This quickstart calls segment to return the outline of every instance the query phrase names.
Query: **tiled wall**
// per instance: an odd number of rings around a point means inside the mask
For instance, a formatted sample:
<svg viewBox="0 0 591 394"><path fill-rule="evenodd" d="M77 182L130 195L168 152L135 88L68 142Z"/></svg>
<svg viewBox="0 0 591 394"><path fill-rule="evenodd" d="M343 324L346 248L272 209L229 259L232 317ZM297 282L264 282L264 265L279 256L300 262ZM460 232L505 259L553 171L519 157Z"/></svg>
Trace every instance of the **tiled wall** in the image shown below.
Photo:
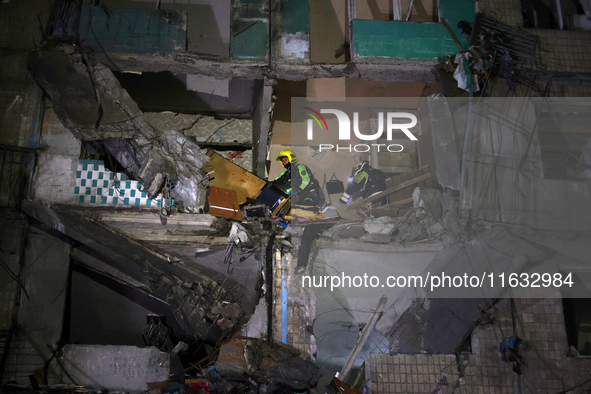
<svg viewBox="0 0 591 394"><path fill-rule="evenodd" d="M287 311L287 322L286 341L285 343L298 349L307 357L315 357L316 349L316 344L314 336L311 329L313 325L316 314L316 299L313 290L300 286L303 272L295 272L297 271L291 254L287 253L281 256L277 255L275 262L275 286L274 297L275 301L274 310L274 337L276 341L283 342L282 322L286 322L282 312ZM287 300L284 309L283 300L283 291L286 292ZM284 280L285 289L281 286Z"/></svg>
<svg viewBox="0 0 591 394"><path fill-rule="evenodd" d="M97 160L79 160L76 173L73 193L77 198L78 204L90 204L144 207L150 207L152 208L161 206L161 195L154 199L149 199L146 193L143 189L141 183L128 179L124 173L119 173L115 174L104 167L104 162Z"/></svg>
<svg viewBox="0 0 591 394"><path fill-rule="evenodd" d="M483 323L476 326L471 337L472 352L460 355L457 359L454 355L395 355L373 354L366 357L367 379L373 393L490 393L509 393L518 392L518 376L512 370L511 364L503 361L499 351L500 343L509 339L513 334L513 323L509 299L503 299L491 309L493 320L483 318ZM561 392L589 380L588 372L591 367L591 358L567 358L568 347L563 314L562 302L560 298L549 299L515 299L517 336L524 341L525 347L522 353L524 363L522 379L523 393L552 393ZM590 386L586 384L581 390Z"/></svg>
<svg viewBox="0 0 591 394"><path fill-rule="evenodd" d="M541 46L545 51L542 52L542 65L549 70L559 70L565 72L591 72L591 45L589 45L591 38L591 32L561 30L555 29L528 29L526 30L540 37Z"/></svg>
<svg viewBox="0 0 591 394"><path fill-rule="evenodd" d="M478 11L483 13L488 16L514 27L519 27L523 26L523 19L521 9L521 0L478 0Z"/></svg>
<svg viewBox="0 0 591 394"><path fill-rule="evenodd" d="M40 44L42 38L40 30L39 19L44 23L48 20L50 11L53 1L41 0L12 0L8 1L0 1L0 48L23 49L31 50Z"/></svg>
<svg viewBox="0 0 591 394"><path fill-rule="evenodd" d="M591 46L589 42L591 38L591 32L553 29L523 29L538 36L543 50L541 53L542 59L540 69L553 70L567 72L591 72ZM517 28L523 28L523 20L521 12L521 0L479 0L479 11L493 18Z"/></svg>

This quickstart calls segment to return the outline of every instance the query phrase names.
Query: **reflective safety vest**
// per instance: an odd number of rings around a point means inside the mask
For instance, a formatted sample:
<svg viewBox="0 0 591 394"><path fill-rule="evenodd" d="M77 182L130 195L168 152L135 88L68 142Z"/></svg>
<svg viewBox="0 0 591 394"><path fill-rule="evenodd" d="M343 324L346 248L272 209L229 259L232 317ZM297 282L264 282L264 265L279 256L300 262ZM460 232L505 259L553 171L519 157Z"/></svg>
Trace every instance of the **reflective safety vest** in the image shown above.
<svg viewBox="0 0 591 394"><path fill-rule="evenodd" d="M272 183L280 188L284 188L289 194L293 189L294 192L301 193L317 185L317 181L312 174L310 170L306 165L297 163L299 164L292 164L278 177ZM292 175L292 168L298 171L294 171L293 176Z"/></svg>
<svg viewBox="0 0 591 394"><path fill-rule="evenodd" d="M359 171L352 180L351 180L341 198L343 203L347 203L354 192L359 192L364 199L378 192L386 190L386 182L385 184L386 176L381 170L370 168L365 171ZM386 203L386 198L378 199L377 202Z"/></svg>

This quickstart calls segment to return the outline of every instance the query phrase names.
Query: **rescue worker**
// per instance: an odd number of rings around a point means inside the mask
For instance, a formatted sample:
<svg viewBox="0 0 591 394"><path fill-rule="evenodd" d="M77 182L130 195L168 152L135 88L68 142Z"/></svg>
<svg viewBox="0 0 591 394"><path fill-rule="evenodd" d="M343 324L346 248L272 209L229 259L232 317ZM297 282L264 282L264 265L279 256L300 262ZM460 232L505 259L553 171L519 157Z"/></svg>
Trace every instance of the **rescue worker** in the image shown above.
<svg viewBox="0 0 591 394"><path fill-rule="evenodd" d="M324 194L319 183L306 165L298 163L298 160L294 152L286 148L280 152L277 158L286 169L282 174L273 181L273 185L277 186L292 195L291 200L293 204L323 207L325 200Z"/></svg>
<svg viewBox="0 0 591 394"><path fill-rule="evenodd" d="M368 161L364 161L359 163L352 169L352 173L349 182L345 191L338 202L343 204L347 204L354 193L359 192L363 198L367 198L380 192L386 190L386 175L381 170L375 169L370 166ZM383 197L371 202L374 208L387 203L387 197Z"/></svg>

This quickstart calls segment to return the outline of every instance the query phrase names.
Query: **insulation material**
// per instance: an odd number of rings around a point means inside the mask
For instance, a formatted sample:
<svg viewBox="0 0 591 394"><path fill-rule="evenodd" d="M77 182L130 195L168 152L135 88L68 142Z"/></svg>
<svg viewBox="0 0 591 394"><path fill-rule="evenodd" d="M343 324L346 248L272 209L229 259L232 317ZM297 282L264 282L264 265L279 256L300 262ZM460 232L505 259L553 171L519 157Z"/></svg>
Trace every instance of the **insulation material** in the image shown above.
<svg viewBox="0 0 591 394"><path fill-rule="evenodd" d="M34 199L54 202L59 203L75 203L77 198L72 192L75 182L73 178L76 169L78 165L78 158L71 156L66 156L51 154L41 153L38 155L37 170L34 181Z"/></svg>
<svg viewBox="0 0 591 394"><path fill-rule="evenodd" d="M197 205L198 196L201 185L204 183L205 177L201 169L206 165L209 160L206 156L201 153L197 144L189 140L181 134L173 131L169 131L161 134L162 140L165 144L163 148L173 159L176 174L178 178L175 187L175 191L186 206L193 206Z"/></svg>
<svg viewBox="0 0 591 394"><path fill-rule="evenodd" d="M310 42L309 35L303 32L299 32L295 34L284 34L281 38L281 56L287 58L291 58L304 59L309 51L310 49Z"/></svg>

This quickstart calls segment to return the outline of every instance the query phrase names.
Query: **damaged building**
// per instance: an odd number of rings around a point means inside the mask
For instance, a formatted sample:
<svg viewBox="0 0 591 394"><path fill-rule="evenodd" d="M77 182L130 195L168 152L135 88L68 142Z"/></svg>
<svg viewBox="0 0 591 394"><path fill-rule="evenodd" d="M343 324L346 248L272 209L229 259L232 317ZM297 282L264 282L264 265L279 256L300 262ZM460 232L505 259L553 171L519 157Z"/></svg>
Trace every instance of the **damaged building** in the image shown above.
<svg viewBox="0 0 591 394"><path fill-rule="evenodd" d="M3 391L227 392L410 393L582 393L591 391L591 66L591 3L587 0L535 1L447 0L0 0L0 233L0 384ZM272 181L301 162L326 201L314 206L298 203L298 191L281 189ZM383 186L368 196L346 193L365 163L383 174ZM290 165L276 162L288 150Z"/></svg>

